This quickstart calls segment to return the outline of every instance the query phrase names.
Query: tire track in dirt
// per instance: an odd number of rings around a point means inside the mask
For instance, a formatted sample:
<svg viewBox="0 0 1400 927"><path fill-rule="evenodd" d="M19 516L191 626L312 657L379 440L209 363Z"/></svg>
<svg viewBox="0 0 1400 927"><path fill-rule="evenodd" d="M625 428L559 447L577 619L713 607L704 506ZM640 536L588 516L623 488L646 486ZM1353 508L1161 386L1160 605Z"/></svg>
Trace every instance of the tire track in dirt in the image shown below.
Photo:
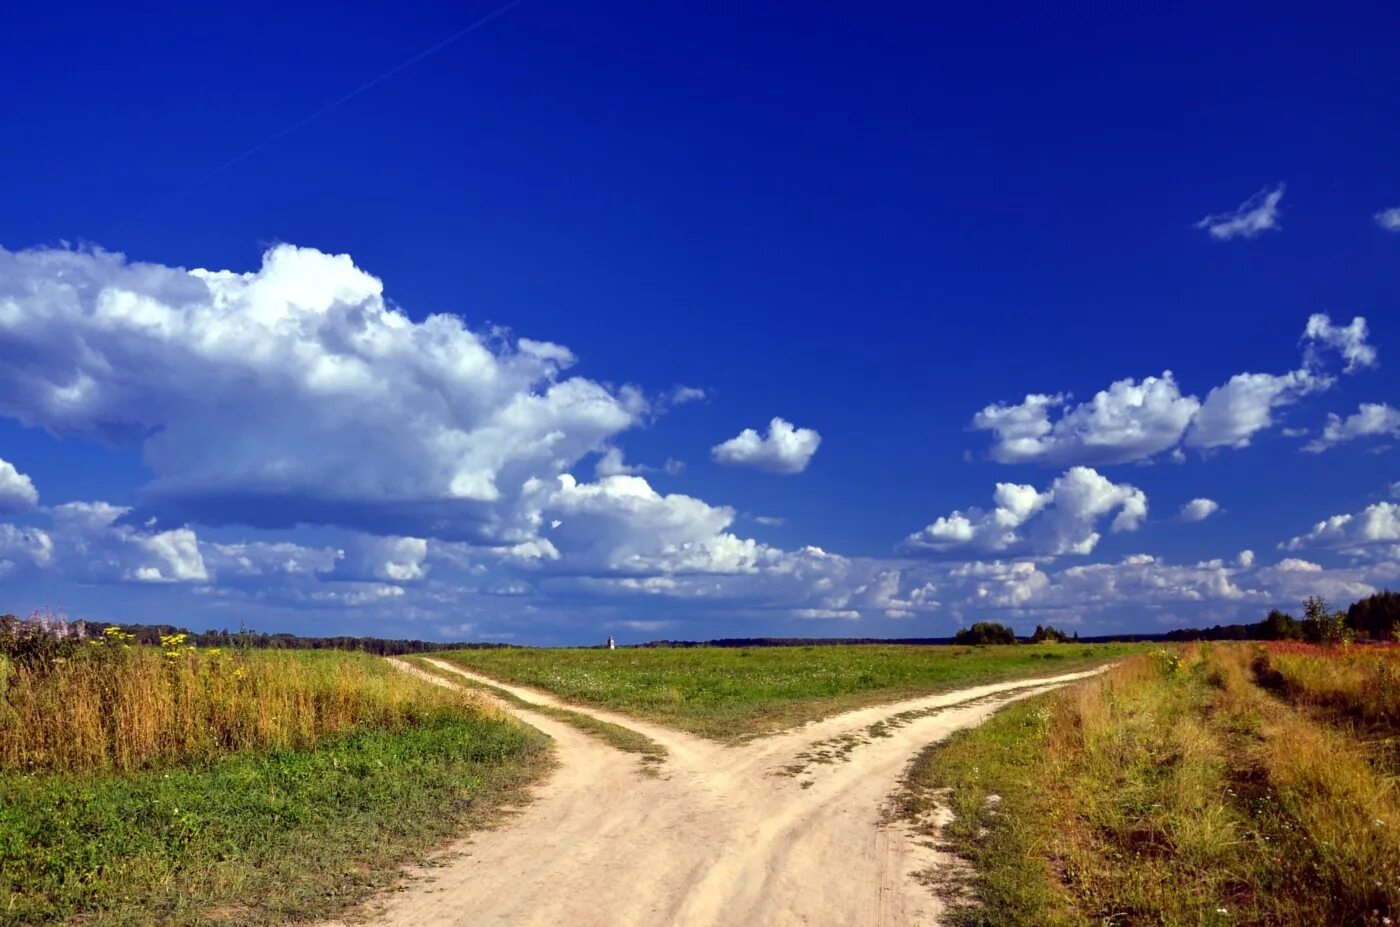
<svg viewBox="0 0 1400 927"><path fill-rule="evenodd" d="M431 659L436 667L498 688L534 705L571 709L640 732L670 751L658 777L642 775L632 758L554 718L477 692L483 699L555 739L558 767L536 791L534 801L496 829L475 833L432 867L418 868L398 891L383 896L355 920L390 927L525 927L645 925L665 927L931 924L938 920L941 904L915 877L937 863L936 853L905 824L886 821L885 809L911 759L928 744L981 721L1006 704L1088 676L1097 671L987 685L849 712L737 746L718 744L616 713L577 705ZM832 744L840 745L825 762L811 760Z"/></svg>

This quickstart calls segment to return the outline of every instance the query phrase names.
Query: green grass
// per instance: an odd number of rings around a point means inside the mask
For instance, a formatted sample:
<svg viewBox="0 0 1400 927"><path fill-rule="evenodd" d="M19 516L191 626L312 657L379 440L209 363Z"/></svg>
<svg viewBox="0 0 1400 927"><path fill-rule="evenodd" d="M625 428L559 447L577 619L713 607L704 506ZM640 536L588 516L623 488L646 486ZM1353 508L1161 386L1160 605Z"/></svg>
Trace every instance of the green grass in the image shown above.
<svg viewBox="0 0 1400 927"><path fill-rule="evenodd" d="M1139 657L1094 680L1010 707L977 729L961 732L922 755L911 770L900 812L916 820L936 806L950 810L953 818L940 830L928 828L971 867L940 885L941 890L968 903L954 908L949 922L960 927L1127 924L1196 925L1383 925L1400 913L1400 841L1392 824L1400 810L1395 779L1370 763L1351 732L1318 723L1262 689L1250 666L1257 659L1252 645L1220 645Z"/></svg>
<svg viewBox="0 0 1400 927"><path fill-rule="evenodd" d="M216 760L147 770L86 775L11 772L0 774L0 925L78 923L98 925L273 924L322 917L364 899L396 877L400 866L469 828L485 824L503 803L520 800L523 787L548 767L547 739L511 721L474 710L444 709L409 729L361 731L324 737L312 747L239 752Z"/></svg>
<svg viewBox="0 0 1400 927"><path fill-rule="evenodd" d="M451 651L436 656L504 681L543 689L571 702L619 711L719 740L733 740L768 733L844 710L973 685L1021 677L1055 675L1088 668L1143 650L1144 644L1049 644L987 647L852 645L755 648L521 649Z"/></svg>
<svg viewBox="0 0 1400 927"><path fill-rule="evenodd" d="M668 752L665 747L637 731L593 717L584 713L554 706L543 705L529 702L504 689L446 671L419 657L413 661L423 669L447 679L457 685L488 692L505 703L559 720L590 736L597 738L624 752L638 754L646 769L652 770L666 759Z"/></svg>

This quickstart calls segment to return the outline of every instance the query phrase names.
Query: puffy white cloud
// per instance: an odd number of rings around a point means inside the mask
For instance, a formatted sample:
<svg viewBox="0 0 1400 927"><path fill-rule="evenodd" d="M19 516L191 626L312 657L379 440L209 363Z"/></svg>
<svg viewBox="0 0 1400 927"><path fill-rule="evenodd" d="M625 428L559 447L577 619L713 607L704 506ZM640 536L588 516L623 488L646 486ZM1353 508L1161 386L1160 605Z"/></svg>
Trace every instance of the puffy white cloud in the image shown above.
<svg viewBox="0 0 1400 927"><path fill-rule="evenodd" d="M737 436L713 447L711 453L714 460L722 464L747 466L779 474L794 474L804 471L820 444L821 438L818 432L809 428L795 428L793 424L780 417L774 417L770 422L768 436L763 436L753 429L745 429Z"/></svg>
<svg viewBox="0 0 1400 927"><path fill-rule="evenodd" d="M1265 231L1280 229L1279 206L1285 191L1285 185L1281 183L1271 189L1266 187L1249 198L1232 211L1209 215L1197 222L1195 228L1207 230L1211 237L1217 240L1229 240L1237 238L1254 238Z"/></svg>
<svg viewBox="0 0 1400 927"><path fill-rule="evenodd" d="M186 527L147 535L130 535L130 542L147 554L147 562L134 568L131 577L141 582L185 582L206 580L208 576L195 533Z"/></svg>
<svg viewBox="0 0 1400 927"><path fill-rule="evenodd" d="M1256 557L1255 552L1249 549L1246 549L1239 552L1236 559L1238 565L1243 568L1248 568L1254 565Z"/></svg>
<svg viewBox="0 0 1400 927"><path fill-rule="evenodd" d="M374 578L396 582L405 582L422 579L428 574L428 568L425 564L428 554L429 545L427 539L411 537L380 537L366 539L361 547L360 554Z"/></svg>
<svg viewBox="0 0 1400 927"><path fill-rule="evenodd" d="M907 538L904 545L911 551L949 552L962 549L989 552L1024 552L1043 555L1086 554L1094 549L1101 537L1096 528L1100 519L1116 512L1109 528L1114 532L1135 530L1147 514L1147 497L1140 489L1125 483L1117 485L1089 467L1074 467L1061 474L1044 493L1026 484L997 483L994 493L995 508L988 510L974 508L942 517Z"/></svg>
<svg viewBox="0 0 1400 927"><path fill-rule="evenodd" d="M1305 341L1334 349L1346 360L1345 372L1352 372L1359 368L1374 366L1377 362L1377 350L1367 342L1369 334L1365 317L1356 317L1346 326L1333 325L1328 315L1319 313L1310 316L1304 334Z"/></svg>
<svg viewBox="0 0 1400 927"><path fill-rule="evenodd" d="M1382 501L1369 506L1359 513L1338 514L1316 523L1311 530L1280 545L1281 549L1293 551L1314 548L1358 549L1371 545L1400 541L1400 503Z"/></svg>
<svg viewBox="0 0 1400 927"><path fill-rule="evenodd" d="M1177 445L1200 405L1195 397L1182 395L1170 370L1159 377L1146 377L1140 382L1130 379L1116 381L1088 402L1069 407L1053 424L1050 420L1050 410L1065 404L1065 395L1029 395L1018 405L991 404L973 416L973 428L995 432L992 458L1004 463L1034 461L1051 465L1070 463L1093 464L1117 463L1150 457Z"/></svg>
<svg viewBox="0 0 1400 927"><path fill-rule="evenodd" d="M0 513L6 514L20 512L33 508L38 503L38 494L30 477L20 472L8 461L0 458Z"/></svg>
<svg viewBox="0 0 1400 927"><path fill-rule="evenodd" d="M499 331L475 332L454 315L431 315L417 323L385 301L381 282L343 256L281 244L269 250L254 272L193 270L138 263L109 252L41 249L0 254L0 413L60 435L76 434L138 444L156 478L147 496L175 520L276 525L324 522L393 533L508 536L516 527L505 519L526 480L556 477L613 436L643 420L648 404L634 388L614 390L588 379L562 376L574 356L560 345L523 338L511 344Z"/></svg>
<svg viewBox="0 0 1400 927"><path fill-rule="evenodd" d="M1216 501L1202 496L1191 500L1182 506L1179 517L1186 522L1199 522L1208 518L1219 510L1220 506Z"/></svg>
<svg viewBox="0 0 1400 927"><path fill-rule="evenodd" d="M1400 207L1394 207L1381 210L1374 214L1374 220L1379 227L1387 231L1396 232L1400 232Z"/></svg>
<svg viewBox="0 0 1400 927"><path fill-rule="evenodd" d="M974 561L953 567L940 581L944 597L965 607L980 608L1022 608L1032 603L1050 588L1050 577L1033 562Z"/></svg>
<svg viewBox="0 0 1400 927"><path fill-rule="evenodd" d="M1204 449L1222 447L1241 448L1249 446L1255 434L1270 427L1274 422L1273 413L1277 408L1294 403L1304 395L1326 389L1332 385L1332 379L1304 368L1282 375L1248 373L1235 375L1225 384L1210 390L1185 437L1185 445Z"/></svg>
<svg viewBox="0 0 1400 927"><path fill-rule="evenodd" d="M728 531L736 516L731 507L709 505L701 500L680 494L659 495L641 476L617 475L603 477L593 483L581 483L566 473L549 485L541 482L532 487L532 500L543 517L559 522L549 530L549 539L561 553L567 569L642 574L750 572L777 552Z"/></svg>
<svg viewBox="0 0 1400 927"><path fill-rule="evenodd" d="M1362 403L1357 411L1344 420L1334 413L1329 413L1327 422L1321 435L1304 446L1303 450L1313 453L1319 453L1337 444L1363 437L1382 435L1392 437L1400 437L1400 411L1384 403Z"/></svg>
<svg viewBox="0 0 1400 927"><path fill-rule="evenodd" d="M1204 400L1182 393L1171 371L1139 381L1130 378L1117 381L1085 403L1071 404L1067 394L1029 394L1018 404L991 403L973 416L972 428L993 432L992 458L1003 463L1033 462L1048 465L1100 465L1146 460L1169 450L1179 460L1182 446L1202 448L1246 447L1256 433L1273 426L1276 410L1296 402L1303 396L1330 388L1335 380L1321 370L1323 349L1335 350L1345 359L1347 372L1376 363L1376 350L1367 343L1366 319L1357 316L1348 326L1333 325L1329 317L1318 313L1310 318L1302 338L1307 344L1302 367L1285 374L1241 373L1210 391Z"/></svg>

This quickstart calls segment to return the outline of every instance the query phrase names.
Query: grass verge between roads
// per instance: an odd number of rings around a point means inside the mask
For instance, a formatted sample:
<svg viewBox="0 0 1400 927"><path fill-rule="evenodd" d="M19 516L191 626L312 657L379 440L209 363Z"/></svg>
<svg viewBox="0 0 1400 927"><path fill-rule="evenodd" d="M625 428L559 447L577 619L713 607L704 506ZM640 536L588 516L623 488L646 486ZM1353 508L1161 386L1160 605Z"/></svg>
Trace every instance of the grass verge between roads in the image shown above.
<svg viewBox="0 0 1400 927"><path fill-rule="evenodd" d="M0 924L117 925L273 924L329 916L394 881L404 865L525 799L524 787L549 768L548 739L466 697L414 679L372 656L338 653L209 653L100 645L46 665L0 665L0 700L9 746L0 770ZM77 743L65 745L34 719L39 705ZM121 743L127 731L140 732L133 743Z"/></svg>
<svg viewBox="0 0 1400 927"><path fill-rule="evenodd" d="M434 656L500 680L542 689L571 702L619 711L719 740L736 740L780 730L844 710L1014 678L1056 675L1086 669L1144 650L1144 644L1045 644L977 647L852 645L749 648L510 649L445 652Z"/></svg>
<svg viewBox="0 0 1400 927"><path fill-rule="evenodd" d="M513 707L535 712L563 722L588 735L599 739L619 750L639 755L645 769L652 770L666 759L668 752L665 747L640 732L596 718L585 713L564 708L529 702L504 689L462 675L435 665L431 661L419 658L414 661L420 668L438 675L455 684L489 693Z"/></svg>
<svg viewBox="0 0 1400 927"><path fill-rule="evenodd" d="M940 840L970 865L937 888L956 901L950 920L957 925L1240 924L1261 925L1385 925L1400 918L1400 800L1393 757L1396 718L1376 706L1395 695L1383 685L1400 667L1397 648L1334 650L1296 645L1240 645L1195 646L1137 657L1093 680L1010 707L978 729L962 732L925 752L911 771L902 811L917 820L937 806L952 811Z"/></svg>

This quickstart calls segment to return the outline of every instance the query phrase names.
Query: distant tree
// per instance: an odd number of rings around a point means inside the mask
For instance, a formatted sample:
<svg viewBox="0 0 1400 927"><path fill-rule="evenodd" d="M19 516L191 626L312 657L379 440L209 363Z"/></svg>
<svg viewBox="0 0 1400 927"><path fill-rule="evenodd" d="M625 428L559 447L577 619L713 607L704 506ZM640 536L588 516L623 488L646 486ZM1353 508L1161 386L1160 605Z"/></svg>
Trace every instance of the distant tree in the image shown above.
<svg viewBox="0 0 1400 927"><path fill-rule="evenodd" d="M1277 609L1272 609L1268 614L1265 619L1255 626L1255 637L1266 640L1300 640L1303 636L1303 630L1298 621L1288 614Z"/></svg>
<svg viewBox="0 0 1400 927"><path fill-rule="evenodd" d="M1388 590L1372 595L1353 604L1347 609L1346 618L1348 626L1356 631L1358 635L1375 640L1400 640L1400 636L1396 636L1396 631L1400 626L1400 594Z"/></svg>
<svg viewBox="0 0 1400 927"><path fill-rule="evenodd" d="M1325 600L1319 596L1309 596L1304 603L1305 616L1302 622L1303 638L1309 642L1327 645L1336 645L1350 642L1355 632L1348 626L1346 612L1330 612Z"/></svg>
<svg viewBox="0 0 1400 927"><path fill-rule="evenodd" d="M1012 644L1016 643L1016 638L1013 630L1005 625L993 622L976 622L969 628L960 629L954 636L954 643L971 645Z"/></svg>

